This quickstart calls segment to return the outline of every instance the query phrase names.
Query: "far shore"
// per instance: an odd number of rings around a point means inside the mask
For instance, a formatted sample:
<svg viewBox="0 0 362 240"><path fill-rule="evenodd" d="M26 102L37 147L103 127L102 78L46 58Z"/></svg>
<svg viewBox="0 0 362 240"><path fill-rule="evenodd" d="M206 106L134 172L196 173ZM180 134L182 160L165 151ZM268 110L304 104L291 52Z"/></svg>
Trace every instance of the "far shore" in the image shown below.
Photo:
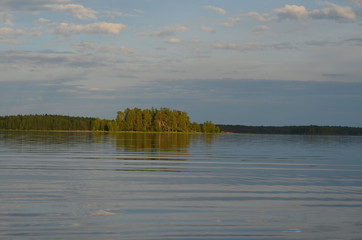
<svg viewBox="0 0 362 240"><path fill-rule="evenodd" d="M187 134L204 135L227 134L240 134L238 133L226 132L214 133L194 132L166 132L146 131L108 131L96 130L98 131L90 130L31 130L11 129L0 129L0 132L39 132L66 133L105 133L109 134L118 133L140 133L165 134Z"/></svg>

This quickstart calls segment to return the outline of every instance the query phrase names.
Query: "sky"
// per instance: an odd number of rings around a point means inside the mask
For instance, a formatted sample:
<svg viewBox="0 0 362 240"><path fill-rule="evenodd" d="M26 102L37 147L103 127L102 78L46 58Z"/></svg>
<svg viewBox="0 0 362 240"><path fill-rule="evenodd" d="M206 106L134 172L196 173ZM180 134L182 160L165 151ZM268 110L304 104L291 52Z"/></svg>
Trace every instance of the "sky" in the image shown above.
<svg viewBox="0 0 362 240"><path fill-rule="evenodd" d="M192 121L201 122L209 120L219 124L262 125L307 125L362 126L362 0L299 1L282 0L118 0L0 0L0 115L35 114L55 114L115 119L117 111L127 108L170 108L188 112Z"/></svg>

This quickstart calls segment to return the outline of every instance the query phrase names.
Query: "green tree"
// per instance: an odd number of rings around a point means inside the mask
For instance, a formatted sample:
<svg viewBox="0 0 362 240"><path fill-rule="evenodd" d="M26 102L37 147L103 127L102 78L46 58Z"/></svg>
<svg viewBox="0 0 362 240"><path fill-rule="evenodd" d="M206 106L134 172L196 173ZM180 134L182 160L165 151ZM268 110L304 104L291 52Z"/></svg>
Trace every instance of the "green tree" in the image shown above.
<svg viewBox="0 0 362 240"><path fill-rule="evenodd" d="M153 120L152 111L147 109L144 109L142 113L143 126L142 130L145 131L152 131L153 129L152 124L153 126L152 122Z"/></svg>
<svg viewBox="0 0 362 240"><path fill-rule="evenodd" d="M191 131L196 132L201 132L201 128L200 124L199 124L195 122L194 121L191 125Z"/></svg>
<svg viewBox="0 0 362 240"><path fill-rule="evenodd" d="M210 121L207 121L203 123L203 132L208 133L219 133L220 131L219 127L218 127Z"/></svg>

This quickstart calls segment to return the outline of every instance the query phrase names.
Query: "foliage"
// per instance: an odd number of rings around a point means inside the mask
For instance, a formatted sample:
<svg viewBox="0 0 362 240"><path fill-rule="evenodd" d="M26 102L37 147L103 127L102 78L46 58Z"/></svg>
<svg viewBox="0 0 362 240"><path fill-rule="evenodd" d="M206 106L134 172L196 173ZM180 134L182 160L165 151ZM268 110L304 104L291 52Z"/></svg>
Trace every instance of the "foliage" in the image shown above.
<svg viewBox="0 0 362 240"><path fill-rule="evenodd" d="M118 112L115 120L110 120L97 118L81 117L76 117L60 115L27 115L5 116L0 116L0 129L5 130L48 130L93 131L132 131L155 132L200 132L211 133L228 132L239 133L262 134L287 134L310 135L362 135L362 128L354 127L330 126L317 126L313 125L305 126L286 126L282 127L268 126L223 125L216 125L209 121L199 124L195 122L191 122L188 113L176 110L171 110L167 108L156 109L156 108L142 110L138 108L130 109L128 108L123 111Z"/></svg>
<svg viewBox="0 0 362 240"><path fill-rule="evenodd" d="M75 117L58 115L26 115L8 116L0 117L0 129L7 130L78 130L101 131L107 131L111 132L120 131L167 132L199 132L202 130L209 133L214 133L219 132L219 128L210 121L205 122L201 127L199 123L191 122L187 113L177 110L171 110L167 108L155 109L157 108L147 109L141 109L137 108L131 109L128 108L123 111L117 112L116 120L111 120L96 118Z"/></svg>
<svg viewBox="0 0 362 240"><path fill-rule="evenodd" d="M187 113L177 110L171 110L167 108L155 109L157 108L147 109L142 109L136 108L132 109L128 108L123 111L118 112L115 120L102 120L97 118L94 125L93 130L98 131L138 131L151 132L149 131L158 132L200 132L201 128L199 124L191 122L189 117Z"/></svg>
<svg viewBox="0 0 362 240"><path fill-rule="evenodd" d="M206 121L202 126L203 132L208 133L218 133L220 132L220 128L214 124L210 121Z"/></svg>
<svg viewBox="0 0 362 240"><path fill-rule="evenodd" d="M0 117L0 129L17 130L91 130L93 126L94 118L76 117L65 116L59 115L18 115L16 116L8 116Z"/></svg>
<svg viewBox="0 0 362 240"><path fill-rule="evenodd" d="M225 132L241 133L260 134L282 134L305 135L362 135L362 128L354 127L330 126L317 126L313 125L305 126L285 126L281 127L265 126L255 126L233 125L217 125L221 130Z"/></svg>

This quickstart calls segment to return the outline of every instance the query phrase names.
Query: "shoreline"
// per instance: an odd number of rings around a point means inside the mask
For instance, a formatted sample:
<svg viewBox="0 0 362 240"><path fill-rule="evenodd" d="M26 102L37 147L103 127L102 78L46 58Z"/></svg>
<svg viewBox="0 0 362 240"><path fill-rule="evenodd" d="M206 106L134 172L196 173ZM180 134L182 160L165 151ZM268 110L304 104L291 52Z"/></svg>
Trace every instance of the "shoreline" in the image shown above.
<svg viewBox="0 0 362 240"><path fill-rule="evenodd" d="M226 132L214 133L194 132L166 132L146 131L104 131L96 130L98 131L90 130L29 130L9 129L0 129L0 132L39 132L66 133L115 133L143 133L162 134L194 134L201 135L201 134L205 135L234 134L240 134L238 133Z"/></svg>

